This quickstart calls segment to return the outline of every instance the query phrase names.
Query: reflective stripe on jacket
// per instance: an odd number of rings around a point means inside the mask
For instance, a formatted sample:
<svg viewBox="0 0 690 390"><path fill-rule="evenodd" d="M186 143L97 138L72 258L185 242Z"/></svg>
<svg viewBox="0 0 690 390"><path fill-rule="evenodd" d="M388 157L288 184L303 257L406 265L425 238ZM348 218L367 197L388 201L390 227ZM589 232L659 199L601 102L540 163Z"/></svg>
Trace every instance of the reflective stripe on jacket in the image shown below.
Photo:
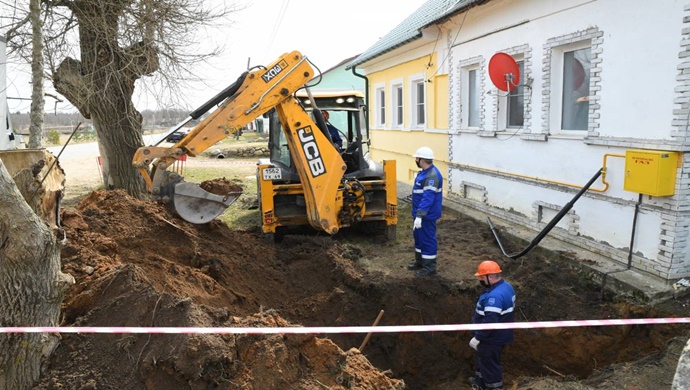
<svg viewBox="0 0 690 390"><path fill-rule="evenodd" d="M420 217L430 219L440 219L442 212L442 195L443 178L439 170L433 164L426 169L419 172L415 180L412 192L412 214L413 218Z"/></svg>
<svg viewBox="0 0 690 390"><path fill-rule="evenodd" d="M473 314L472 323L505 323L514 322L515 293L513 288L509 283L504 280L500 280L484 292L477 301L474 316ZM479 330L473 332L475 337L481 342L486 342L499 345L505 345L513 342L514 336L512 329L501 329L499 330Z"/></svg>

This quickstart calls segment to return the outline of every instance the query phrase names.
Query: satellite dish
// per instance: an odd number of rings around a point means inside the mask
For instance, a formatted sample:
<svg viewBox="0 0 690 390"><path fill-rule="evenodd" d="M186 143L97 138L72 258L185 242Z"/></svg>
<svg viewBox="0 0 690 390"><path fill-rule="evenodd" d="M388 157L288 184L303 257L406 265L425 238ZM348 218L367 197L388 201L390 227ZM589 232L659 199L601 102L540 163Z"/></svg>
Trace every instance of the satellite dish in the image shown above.
<svg viewBox="0 0 690 390"><path fill-rule="evenodd" d="M493 55L489 62L489 75L492 82L498 89L508 92L514 90L519 85L520 77L518 64L513 57L505 53L500 52Z"/></svg>

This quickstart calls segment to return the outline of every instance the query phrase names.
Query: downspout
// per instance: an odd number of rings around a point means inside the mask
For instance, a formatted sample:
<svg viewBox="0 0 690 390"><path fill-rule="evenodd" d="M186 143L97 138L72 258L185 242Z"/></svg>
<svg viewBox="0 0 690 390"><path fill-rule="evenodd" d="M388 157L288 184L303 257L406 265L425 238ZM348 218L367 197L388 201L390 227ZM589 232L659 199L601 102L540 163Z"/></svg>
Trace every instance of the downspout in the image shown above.
<svg viewBox="0 0 690 390"><path fill-rule="evenodd" d="M610 271L603 274L602 279L600 293L600 299L603 300L606 283L608 275L629 270L632 268L632 264L633 250L636 230L637 220L639 212L640 207L643 199L643 194L639 193L638 200L635 206L634 214L632 224L632 228L629 248L627 268Z"/></svg>
<svg viewBox="0 0 690 390"><path fill-rule="evenodd" d="M368 78L364 75L356 72L356 64L352 68L352 74L365 80L365 101L366 109L364 113L365 115L365 121L364 128L366 129L367 137L370 137L369 130L369 119L368 115L370 107L369 102L369 82ZM360 166L364 166L365 163L363 154L360 152ZM356 141L362 143L362 138ZM370 144L370 140L368 138L366 142ZM361 148L361 145L357 146Z"/></svg>
<svg viewBox="0 0 690 390"><path fill-rule="evenodd" d="M353 75L354 75L363 79L364 79L365 83L365 103L367 107L367 111L364 113L366 114L367 126L368 128L368 109L370 108L369 101L369 82L368 78L364 75L356 72L356 65L352 67L352 71Z"/></svg>

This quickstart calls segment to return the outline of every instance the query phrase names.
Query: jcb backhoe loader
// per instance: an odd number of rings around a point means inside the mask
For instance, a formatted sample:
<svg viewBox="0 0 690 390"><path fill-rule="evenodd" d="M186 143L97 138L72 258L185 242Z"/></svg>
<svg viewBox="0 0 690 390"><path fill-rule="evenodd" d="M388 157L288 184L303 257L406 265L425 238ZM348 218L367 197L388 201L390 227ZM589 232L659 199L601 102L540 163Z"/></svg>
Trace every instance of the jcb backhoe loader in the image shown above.
<svg viewBox="0 0 690 390"><path fill-rule="evenodd" d="M257 174L263 233L268 236L281 236L283 228L306 225L333 235L344 227L361 224L377 228L389 238L394 238L397 216L395 161L373 162L369 157L365 112L361 94L313 98L305 84L315 76L306 58L296 51L283 55L270 66L243 73L237 81L189 115L186 119L163 135L159 143L191 120L199 118L217 104L222 104L176 144L169 148L153 146L139 148L132 161L140 171L153 197L170 204L183 219L193 223L206 223L218 216L240 196L240 192L210 193L195 183L185 182L182 177L166 169L183 155L195 156L221 140L230 136L253 120L273 109L269 145L272 158L260 164ZM334 111L341 111L347 119L346 148L342 153L333 143L319 103Z"/></svg>

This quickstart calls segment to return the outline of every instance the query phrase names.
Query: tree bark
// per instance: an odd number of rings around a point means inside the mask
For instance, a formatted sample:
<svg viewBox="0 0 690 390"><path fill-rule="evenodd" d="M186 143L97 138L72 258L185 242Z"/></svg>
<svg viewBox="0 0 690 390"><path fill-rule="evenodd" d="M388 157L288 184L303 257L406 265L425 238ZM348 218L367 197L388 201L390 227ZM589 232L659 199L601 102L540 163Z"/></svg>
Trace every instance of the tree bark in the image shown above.
<svg viewBox="0 0 690 390"><path fill-rule="evenodd" d="M31 148L42 148L43 136L44 110L45 105L43 69L44 69L42 23L41 14L41 0L30 0L29 6L32 29L32 60L31 64L32 78L32 92L30 113L29 142L28 146Z"/></svg>
<svg viewBox="0 0 690 390"><path fill-rule="evenodd" d="M675 373L672 385L672 390L681 390L690 388L690 341L689 339L681 353L677 367Z"/></svg>
<svg viewBox="0 0 690 390"><path fill-rule="evenodd" d="M92 120L102 149L105 153L103 160L104 183L108 189L120 188L126 190L131 196L139 197L143 195L144 183L139 173L132 165L131 160L138 147L143 146L141 114L136 110L132 102L132 97L136 80L144 75L153 73L159 67L157 51L153 47L142 42L123 48L118 45L118 22L121 18L123 10L131 2L124 0L112 0L105 2L97 0L73 1L71 8L78 21L79 28L81 60L66 58L60 65L53 76L55 88L77 107L83 116Z"/></svg>
<svg viewBox="0 0 690 390"><path fill-rule="evenodd" d="M60 272L60 242L56 233L60 232L55 221L64 182L64 174L55 167L48 176L48 170L52 162L49 156L33 165L20 170L12 177L1 160L0 163L0 326L57 326L65 291L74 282L73 278ZM29 333L25 334L0 334L0 389L28 389L39 379L42 363L50 354L57 344L60 336L55 334ZM31 209L29 202L36 208Z"/></svg>

